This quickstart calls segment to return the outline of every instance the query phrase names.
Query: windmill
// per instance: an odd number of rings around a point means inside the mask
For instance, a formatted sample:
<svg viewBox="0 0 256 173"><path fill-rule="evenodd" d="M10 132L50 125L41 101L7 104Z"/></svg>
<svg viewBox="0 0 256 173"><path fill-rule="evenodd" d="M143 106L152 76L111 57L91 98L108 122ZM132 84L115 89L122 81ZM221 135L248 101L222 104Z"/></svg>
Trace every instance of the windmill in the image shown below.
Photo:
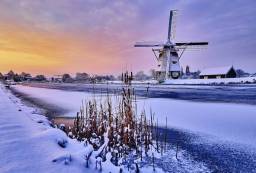
<svg viewBox="0 0 256 173"><path fill-rule="evenodd" d="M156 74L157 78L159 81L163 81L166 79L178 79L181 75L181 68L180 63L179 61L185 50L190 49L196 49L208 45L208 42L176 42L178 43L173 42L175 29L175 21L177 12L176 10L172 10L170 11L169 24L167 42L163 43L164 42L138 42L133 46L138 47L159 47L157 48L153 48L152 50L159 64L158 65L158 69L156 70Z"/></svg>

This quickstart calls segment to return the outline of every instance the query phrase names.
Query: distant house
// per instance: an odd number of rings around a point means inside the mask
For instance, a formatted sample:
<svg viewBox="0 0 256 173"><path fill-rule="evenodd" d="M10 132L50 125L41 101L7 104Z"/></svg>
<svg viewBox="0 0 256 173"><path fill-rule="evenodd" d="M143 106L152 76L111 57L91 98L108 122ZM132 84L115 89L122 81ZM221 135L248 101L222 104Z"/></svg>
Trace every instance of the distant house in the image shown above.
<svg viewBox="0 0 256 173"><path fill-rule="evenodd" d="M233 78L237 77L237 75L235 69L234 70L233 66L227 66L225 67L221 67L205 69L201 72L199 76L200 76L200 79L206 79L223 78Z"/></svg>
<svg viewBox="0 0 256 173"><path fill-rule="evenodd" d="M50 78L49 81L58 83L62 83L62 75L52 75L54 76Z"/></svg>
<svg viewBox="0 0 256 173"><path fill-rule="evenodd" d="M22 72L19 76L22 81L28 81L32 80L32 76L30 74L23 72Z"/></svg>

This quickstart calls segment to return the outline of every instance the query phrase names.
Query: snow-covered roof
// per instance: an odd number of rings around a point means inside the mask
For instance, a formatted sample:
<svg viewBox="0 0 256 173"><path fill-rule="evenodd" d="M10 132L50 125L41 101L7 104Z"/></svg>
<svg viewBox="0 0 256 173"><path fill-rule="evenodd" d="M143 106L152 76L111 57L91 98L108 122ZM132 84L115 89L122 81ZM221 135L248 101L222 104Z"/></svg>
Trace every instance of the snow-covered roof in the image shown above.
<svg viewBox="0 0 256 173"><path fill-rule="evenodd" d="M202 70L203 71L199 74L202 75L218 75L227 74L231 69L232 68L234 67L232 66L224 66L226 67L222 67L210 68Z"/></svg>

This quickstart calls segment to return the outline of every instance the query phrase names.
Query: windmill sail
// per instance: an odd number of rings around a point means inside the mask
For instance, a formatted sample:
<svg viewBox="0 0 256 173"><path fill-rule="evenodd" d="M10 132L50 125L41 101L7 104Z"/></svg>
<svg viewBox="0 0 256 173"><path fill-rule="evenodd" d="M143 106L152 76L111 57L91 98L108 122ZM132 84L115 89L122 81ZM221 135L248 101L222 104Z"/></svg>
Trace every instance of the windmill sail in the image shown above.
<svg viewBox="0 0 256 173"><path fill-rule="evenodd" d="M159 47L164 46L164 43L158 42L136 42L134 46L135 47Z"/></svg>
<svg viewBox="0 0 256 173"><path fill-rule="evenodd" d="M184 49L200 49L206 47L208 44L208 42L186 42L188 43L184 42L177 42L179 43L175 43L175 47L177 48Z"/></svg>
<svg viewBox="0 0 256 173"><path fill-rule="evenodd" d="M176 19L176 12L178 11L174 10L171 10L170 13L169 21L168 30L168 39L167 37L168 41L169 41L173 39L174 39L175 34L175 30L176 22L175 23Z"/></svg>
<svg viewBox="0 0 256 173"><path fill-rule="evenodd" d="M187 46L200 45L208 45L208 42L189 42L187 43L183 42L185 43L180 42L175 44L177 45L175 46Z"/></svg>
<svg viewBox="0 0 256 173"><path fill-rule="evenodd" d="M156 72L158 81L163 81L166 79L178 79L181 75L182 74L181 70L181 66L179 61L184 51L188 49L191 50L197 50L203 48L205 48L208 44L208 42L181 42L175 43L174 40L175 35L176 19L177 10L172 10L170 11L169 22L167 40L167 42L138 42L133 46L136 47L154 47L152 50L159 64Z"/></svg>

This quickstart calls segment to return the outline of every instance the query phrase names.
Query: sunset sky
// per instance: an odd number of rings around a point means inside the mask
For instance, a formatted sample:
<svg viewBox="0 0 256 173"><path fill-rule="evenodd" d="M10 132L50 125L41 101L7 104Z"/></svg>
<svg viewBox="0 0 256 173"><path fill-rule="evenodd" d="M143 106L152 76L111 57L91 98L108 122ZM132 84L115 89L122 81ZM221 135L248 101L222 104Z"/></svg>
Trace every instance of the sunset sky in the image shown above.
<svg viewBox="0 0 256 173"><path fill-rule="evenodd" d="M6 72L12 69L17 72L25 71L34 74L42 73L48 75L61 74L65 72L73 74L77 72L86 72L94 74L117 74L125 70L137 71L142 70L147 71L156 66L156 61L150 48L134 48L133 44L137 41L166 41L168 25L169 9L178 9L176 33L176 41L209 41L209 48L198 51L187 51L181 59L182 66L189 65L194 70L210 67L232 65L250 72L256 72L256 0L220 0L216 1L208 0L139 0L118 0L114 1L104 0L0 0L0 72Z"/></svg>

